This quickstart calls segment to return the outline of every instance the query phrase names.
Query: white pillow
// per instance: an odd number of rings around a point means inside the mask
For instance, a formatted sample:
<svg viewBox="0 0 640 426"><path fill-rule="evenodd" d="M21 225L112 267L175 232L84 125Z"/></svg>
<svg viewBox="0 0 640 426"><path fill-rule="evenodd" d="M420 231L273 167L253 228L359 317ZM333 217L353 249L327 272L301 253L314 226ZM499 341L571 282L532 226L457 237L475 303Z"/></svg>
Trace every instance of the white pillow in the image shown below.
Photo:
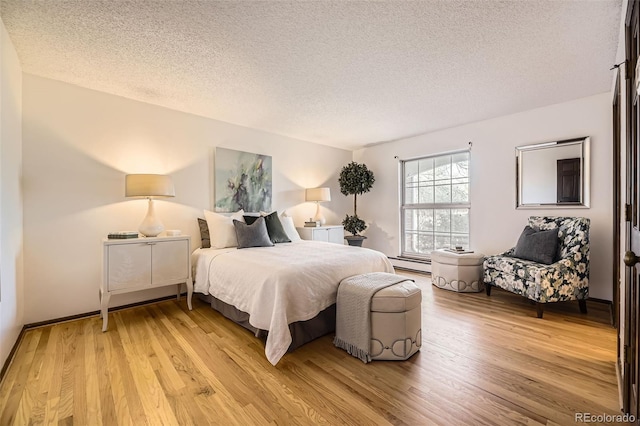
<svg viewBox="0 0 640 426"><path fill-rule="evenodd" d="M230 247L236 247L238 244L233 221L234 219L239 221L244 222L244 211L241 210L229 216L225 216L217 213L206 210L204 210L204 214L209 230L211 248L218 249Z"/></svg>
<svg viewBox="0 0 640 426"><path fill-rule="evenodd" d="M298 233L293 222L293 218L282 214L280 218L281 223L287 235L292 242L302 240Z"/></svg>

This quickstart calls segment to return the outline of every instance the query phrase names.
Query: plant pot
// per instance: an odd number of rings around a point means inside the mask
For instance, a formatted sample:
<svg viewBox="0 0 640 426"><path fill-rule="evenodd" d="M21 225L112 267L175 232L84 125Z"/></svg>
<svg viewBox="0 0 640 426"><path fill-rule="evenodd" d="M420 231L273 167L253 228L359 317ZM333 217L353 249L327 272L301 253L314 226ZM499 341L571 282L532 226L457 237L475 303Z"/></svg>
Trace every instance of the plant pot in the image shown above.
<svg viewBox="0 0 640 426"><path fill-rule="evenodd" d="M356 246L361 247L363 243L363 240L367 238L368 237L357 235L353 235L351 236L345 236L345 238L350 246Z"/></svg>

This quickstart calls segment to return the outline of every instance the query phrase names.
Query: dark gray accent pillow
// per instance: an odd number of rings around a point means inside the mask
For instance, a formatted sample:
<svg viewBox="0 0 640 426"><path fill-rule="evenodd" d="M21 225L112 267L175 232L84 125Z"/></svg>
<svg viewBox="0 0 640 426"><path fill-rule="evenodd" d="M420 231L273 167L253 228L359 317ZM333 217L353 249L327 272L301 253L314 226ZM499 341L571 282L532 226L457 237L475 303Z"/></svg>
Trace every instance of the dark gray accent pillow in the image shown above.
<svg viewBox="0 0 640 426"><path fill-rule="evenodd" d="M210 242L210 237L208 225L205 219L201 218L198 218L198 222L200 231L201 239L201 247L204 248L209 248L211 247Z"/></svg>
<svg viewBox="0 0 640 426"><path fill-rule="evenodd" d="M268 234L264 218L259 217L250 225L234 219L233 222L238 242L238 249L254 247L270 247L274 245L271 241Z"/></svg>
<svg viewBox="0 0 640 426"><path fill-rule="evenodd" d="M526 225L516 245L514 252L514 257L545 264L551 264L555 262L558 245L559 244L558 235L559 228L547 230L536 230Z"/></svg>
<svg viewBox="0 0 640 426"><path fill-rule="evenodd" d="M273 243L282 243L291 242L277 214L277 210L268 215L263 216L266 223L267 231L270 238ZM245 215L244 217L246 224L251 224L255 222L260 216L249 216Z"/></svg>

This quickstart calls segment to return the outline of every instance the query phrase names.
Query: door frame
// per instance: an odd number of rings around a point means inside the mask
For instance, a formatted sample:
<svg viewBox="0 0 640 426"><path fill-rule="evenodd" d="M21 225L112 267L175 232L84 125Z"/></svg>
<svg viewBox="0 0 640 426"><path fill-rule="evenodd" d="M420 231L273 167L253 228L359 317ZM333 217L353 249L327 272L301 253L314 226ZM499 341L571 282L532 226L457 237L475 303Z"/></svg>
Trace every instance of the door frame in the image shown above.
<svg viewBox="0 0 640 426"><path fill-rule="evenodd" d="M638 20L638 2L632 1L628 3L625 19L625 108L626 130L625 141L626 150L624 164L620 164L621 170L624 166L626 179L625 186L625 207L624 212L625 224L620 228L618 236L623 244L625 252L631 249L632 231L633 223L638 211L632 211L632 206L637 203L636 194L632 193L631 186L636 187L638 183L633 168L638 136L637 110L638 106L634 83L635 79L635 65L639 59L638 49L640 41L640 30ZM624 279L624 320L623 351L618 347L618 362L621 368L620 372L622 379L622 403L624 413L638 414L638 403L634 389L634 382L637 386L637 337L639 319L634 298L637 297L637 289L632 288L633 275L636 267L625 267L620 272L620 280ZM620 256L620 247L613 251ZM622 195L622 187L618 195Z"/></svg>
<svg viewBox="0 0 640 426"><path fill-rule="evenodd" d="M620 355L620 324L619 317L620 313L619 304L620 304L621 256L620 250L622 237L621 232L621 221L622 217L621 208L622 197L621 190L621 127L622 123L621 118L620 68L617 68L612 105L613 125L613 223L614 234L612 254L613 252L613 296L611 312L611 322L618 332L618 359Z"/></svg>

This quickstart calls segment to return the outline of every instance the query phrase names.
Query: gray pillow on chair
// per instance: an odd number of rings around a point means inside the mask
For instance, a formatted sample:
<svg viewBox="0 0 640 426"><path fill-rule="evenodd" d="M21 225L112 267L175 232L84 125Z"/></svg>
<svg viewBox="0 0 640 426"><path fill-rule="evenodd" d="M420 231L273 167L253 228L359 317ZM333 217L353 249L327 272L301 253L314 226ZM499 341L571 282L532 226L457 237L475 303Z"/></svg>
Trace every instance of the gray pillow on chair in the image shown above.
<svg viewBox="0 0 640 426"><path fill-rule="evenodd" d="M516 245L513 256L522 259L545 264L551 264L555 262L558 245L558 228L547 230L536 230L526 225Z"/></svg>
<svg viewBox="0 0 640 426"><path fill-rule="evenodd" d="M233 222L238 242L238 249L254 247L270 247L274 245L270 239L266 226L264 217L260 217L250 225L234 219Z"/></svg>

